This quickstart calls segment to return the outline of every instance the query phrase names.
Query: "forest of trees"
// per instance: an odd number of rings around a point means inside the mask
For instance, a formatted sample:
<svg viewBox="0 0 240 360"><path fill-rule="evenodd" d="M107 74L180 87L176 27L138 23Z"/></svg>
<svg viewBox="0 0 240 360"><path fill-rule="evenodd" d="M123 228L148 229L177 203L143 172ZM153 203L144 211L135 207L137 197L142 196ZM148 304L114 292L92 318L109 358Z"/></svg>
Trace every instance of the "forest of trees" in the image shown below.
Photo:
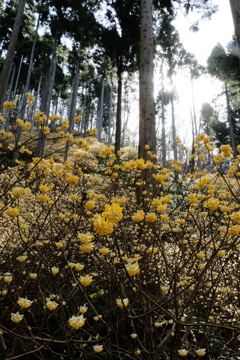
<svg viewBox="0 0 240 360"><path fill-rule="evenodd" d="M173 24L179 10L184 11L186 16L190 11L198 11L202 18L214 16L216 9L210 0L206 1L190 0L141 1L141 7L138 1L105 0L83 1L27 0L7 0L1 2L0 33L1 56L0 61L0 103L7 101L16 101L17 107L11 114L12 118L21 111L18 116L34 123L34 115L37 110L43 111L46 115L59 115L61 119L68 118L71 124L71 132L78 131L83 133L86 129L96 127L98 131L98 141L104 140L115 146L115 154L124 144L135 146L133 138L124 139L125 134L137 133L137 123L134 129L129 126L130 113L134 110L129 102L129 88L136 93L136 100L139 96L139 157L148 158L143 146L148 144L165 165L171 156L176 160L181 157L175 139L177 135L175 108L178 96L174 86L174 78L179 71L189 72L193 90L195 80L207 73L221 81L226 101L225 121L219 120L216 108L206 113L204 103L200 114L195 111L194 92L190 101L192 130L193 137L202 131L206 131L217 146L221 143L231 144L234 150L239 142L240 133L239 124L239 58L234 54L238 51L239 35L239 3L235 0L230 1L236 33L233 40L229 39L229 48L225 49L218 43L209 56L207 69L199 65L193 54L186 51L180 41L178 32ZM154 100L154 75L157 66L162 74L162 89ZM29 92L35 96L34 107L26 108L25 92ZM160 117L161 131L156 132L155 115ZM74 118L78 115L82 115L82 121L74 125ZM9 119L0 125L9 130ZM171 134L166 129L166 122L171 124ZM198 23L193 23L192 30L197 31ZM165 89L167 80L172 90ZM137 76L139 73L139 95L137 88L138 83ZM17 134L20 142L21 134ZM8 115L5 109L3 115Z"/></svg>
<svg viewBox="0 0 240 360"><path fill-rule="evenodd" d="M210 52L206 66L200 65L194 55L185 49L176 26L178 13L188 16L195 14L196 21L190 23L191 31L197 32L205 19L212 19L217 11L216 0L0 0L0 359L7 360L90 360L180 360L183 356L187 360L238 360L240 352L240 75L240 0L229 0L235 31L226 49L218 42ZM208 78L219 85L219 92L215 98L198 106L196 97L199 80ZM180 122L179 108L180 96L176 80L183 74L187 85L182 84L181 92L188 90L186 130ZM188 136L188 143L180 138L183 132Z"/></svg>

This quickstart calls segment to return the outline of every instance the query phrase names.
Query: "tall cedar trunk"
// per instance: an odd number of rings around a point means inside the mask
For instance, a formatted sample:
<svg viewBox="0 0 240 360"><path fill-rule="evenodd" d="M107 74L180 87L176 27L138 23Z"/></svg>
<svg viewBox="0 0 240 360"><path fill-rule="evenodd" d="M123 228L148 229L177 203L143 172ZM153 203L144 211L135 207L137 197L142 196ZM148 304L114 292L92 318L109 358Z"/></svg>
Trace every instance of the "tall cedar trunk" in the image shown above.
<svg viewBox="0 0 240 360"><path fill-rule="evenodd" d="M148 159L149 157L145 148L145 145L149 145L152 152L156 154L156 140L155 117L154 90L153 75L154 77L153 52L153 42L152 19L152 0L141 0L141 42L140 47L141 51L140 60L139 99L139 110L140 114L139 125L139 150L138 154L140 158Z"/></svg>
<svg viewBox="0 0 240 360"><path fill-rule="evenodd" d="M163 63L161 66L162 85L162 97L161 101L162 113L162 162L164 167L166 167L167 162L166 159L166 139L165 122L165 112L164 95L164 84L163 79L164 81L163 72Z"/></svg>
<svg viewBox="0 0 240 360"><path fill-rule="evenodd" d="M78 58L75 70L75 73L72 86L72 90L70 106L69 111L69 119L70 125L69 132L72 134L74 130L74 118L76 110L77 100L79 84L79 78L80 62L80 58ZM67 161L68 155L68 151L70 144L66 142L65 152L64 161Z"/></svg>
<svg viewBox="0 0 240 360"><path fill-rule="evenodd" d="M55 37L54 48L52 54L51 64L49 69L46 75L45 80L43 91L43 93L41 101L40 110L46 114L47 118L48 119L49 114L50 110L51 100L54 83L56 70L57 58L56 50L57 40L57 36ZM37 157L41 157L44 155L44 151L46 140L44 135L42 131L40 131L39 134L39 139L37 144L36 155ZM47 121L46 119L44 126L48 124L48 120Z"/></svg>
<svg viewBox="0 0 240 360"><path fill-rule="evenodd" d="M172 91L171 90L170 97L171 106L172 120L172 130L173 144L174 160L177 161L178 159L177 149L176 136L176 127L175 114L174 107L173 90L172 72L172 68L170 63L171 59L169 62L169 64L170 68L169 73L170 82Z"/></svg>
<svg viewBox="0 0 240 360"><path fill-rule="evenodd" d="M38 87L34 102L33 111L33 116L32 121L31 132L33 131L35 123L35 120L34 115L35 115L38 103L38 101L40 93L41 86L42 80L42 73L41 73L39 82L38 83ZM39 128L39 126L36 122L36 127Z"/></svg>
<svg viewBox="0 0 240 360"><path fill-rule="evenodd" d="M232 14L234 24L235 32L236 37L238 45L240 46L240 1L238 0L229 0L230 2L230 3Z"/></svg>
<svg viewBox="0 0 240 360"><path fill-rule="evenodd" d="M108 131L108 143L107 143L109 147L111 144L111 131L112 115L112 100L113 88L113 84L111 83L110 93L110 97L109 112L109 116Z"/></svg>
<svg viewBox="0 0 240 360"><path fill-rule="evenodd" d="M146 160L155 161L147 153L149 150L156 155L156 135L155 118L154 85L153 81L154 73L154 68L153 59L154 55L153 42L152 17L152 0L141 0L141 28L140 51L140 61L139 84L139 142L138 157ZM147 201L151 192L152 195L155 190L155 182L153 178L154 168L147 168L142 172L141 177L144 182L144 186L138 186L138 203L143 202L143 207L145 211L148 211L149 202ZM150 149L145 149L147 144Z"/></svg>
<svg viewBox="0 0 240 360"><path fill-rule="evenodd" d="M193 117L195 129L195 136L199 135L198 134L197 122L196 115L195 103L194 98L194 91L193 80L193 76L191 76L191 89L192 101Z"/></svg>
<svg viewBox="0 0 240 360"><path fill-rule="evenodd" d="M104 97L104 79L103 77L102 83L101 96L100 101L99 112L98 129L98 133L97 138L98 136L98 141L101 142L102 140L102 131L103 117L103 113Z"/></svg>
<svg viewBox="0 0 240 360"><path fill-rule="evenodd" d="M10 73L11 67L15 52L17 42L19 33L21 27L24 10L27 0L20 0L18 9L11 36L8 48L7 53L2 70L0 77L0 110L2 110L2 104L4 100L8 82L9 75Z"/></svg>
<svg viewBox="0 0 240 360"><path fill-rule="evenodd" d="M120 62L119 64L117 73L118 83L117 104L117 107L116 124L115 146L115 154L117 157L118 151L120 151L121 143L121 137L122 117L122 74L123 72L122 61L120 58Z"/></svg>
<svg viewBox="0 0 240 360"><path fill-rule="evenodd" d="M231 116L230 104L229 100L229 96L227 86L225 82L225 93L227 105L227 116L229 125L230 135L231 142L232 148L234 155L236 155L236 144L235 142L234 131Z"/></svg>
<svg viewBox="0 0 240 360"><path fill-rule="evenodd" d="M176 136L176 127L175 116L174 107L173 92L171 92L170 95L171 108L172 118L172 130L173 144L174 160L177 161L178 159L177 149Z"/></svg>
<svg viewBox="0 0 240 360"><path fill-rule="evenodd" d="M23 120L24 120L27 103L27 99L25 95L29 90L30 83L32 70L33 65L35 48L38 35L38 30L40 17L39 15L38 19L35 32L32 48L29 63L27 78L21 103L20 108L20 115L19 117ZM16 146L17 146L21 139L22 129L23 128L19 127L17 129ZM18 159L19 154L18 150L14 150L12 162L15 164L15 160Z"/></svg>

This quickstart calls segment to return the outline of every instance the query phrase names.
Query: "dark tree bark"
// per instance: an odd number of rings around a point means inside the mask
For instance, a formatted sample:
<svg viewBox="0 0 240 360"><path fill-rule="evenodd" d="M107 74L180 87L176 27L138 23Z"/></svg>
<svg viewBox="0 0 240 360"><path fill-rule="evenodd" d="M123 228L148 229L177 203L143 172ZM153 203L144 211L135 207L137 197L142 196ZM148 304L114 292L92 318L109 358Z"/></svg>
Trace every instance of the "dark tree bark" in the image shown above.
<svg viewBox="0 0 240 360"><path fill-rule="evenodd" d="M140 96L139 101L140 111L139 134L139 158L147 159L148 157L145 145L149 145L152 152L156 154L156 140L155 117L154 88L153 78L154 74L154 70L153 59L154 55L153 42L152 17L152 0L141 0L141 40L140 71L140 79L139 83L140 89Z"/></svg>
<svg viewBox="0 0 240 360"><path fill-rule="evenodd" d="M240 46L240 1L238 0L228 0L230 1L230 5L232 13L233 20L235 31L236 38L237 40L238 46Z"/></svg>
<svg viewBox="0 0 240 360"><path fill-rule="evenodd" d="M10 72L15 52L17 42L19 33L21 27L24 10L27 0L20 0L20 1L17 13L12 32L8 48L7 53L2 70L0 77L0 111L2 108L2 103L3 103L7 87Z"/></svg>
<svg viewBox="0 0 240 360"><path fill-rule="evenodd" d="M123 71L122 60L120 60L120 65L119 63L117 74L118 82L117 101L117 107L116 126L115 146L115 154L117 157L118 151L120 151L121 141L121 137L122 117L122 75Z"/></svg>

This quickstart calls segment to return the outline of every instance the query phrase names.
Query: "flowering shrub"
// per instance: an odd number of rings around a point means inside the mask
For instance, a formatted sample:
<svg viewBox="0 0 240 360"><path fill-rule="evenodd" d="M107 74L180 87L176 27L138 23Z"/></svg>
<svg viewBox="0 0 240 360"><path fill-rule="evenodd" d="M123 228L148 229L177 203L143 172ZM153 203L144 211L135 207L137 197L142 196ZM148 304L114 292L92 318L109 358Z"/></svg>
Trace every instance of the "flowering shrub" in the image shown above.
<svg viewBox="0 0 240 360"><path fill-rule="evenodd" d="M240 248L240 214L238 169L240 156L234 157L230 147L224 145L219 155L213 154L213 145L204 134L196 139L195 146L199 154L203 170L205 159L211 158L215 165L215 174L210 175L195 168L195 173L183 174L180 162L171 161L169 169L163 168L142 159L122 161L121 165L115 163L115 156L111 148L106 147L101 154L108 164L105 174L86 174L85 169L72 160L60 163L51 158L33 158L29 164L18 160L15 167L2 167L0 177L0 210L1 214L0 263L0 354L10 358L29 354L29 359L90 358L177 359L183 356L187 359L197 359L201 356L207 359L237 359L240 346L240 269L238 260ZM72 139L84 155L88 148L85 140ZM146 169L153 169L152 183L144 177ZM61 133L69 125L66 118L57 132ZM37 113L36 117L40 125L44 123L44 114ZM137 195L140 188L143 193L141 204Z"/></svg>

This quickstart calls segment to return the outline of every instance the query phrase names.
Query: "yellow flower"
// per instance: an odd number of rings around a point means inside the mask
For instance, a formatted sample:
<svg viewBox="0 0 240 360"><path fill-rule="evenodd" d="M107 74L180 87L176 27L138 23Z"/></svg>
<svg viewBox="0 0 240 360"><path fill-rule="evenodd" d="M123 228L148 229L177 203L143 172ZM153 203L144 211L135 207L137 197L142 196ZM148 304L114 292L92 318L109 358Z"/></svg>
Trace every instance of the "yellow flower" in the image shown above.
<svg viewBox="0 0 240 360"><path fill-rule="evenodd" d="M86 244L91 242L91 240L95 237L88 232L87 234L78 233L78 235L77 235L79 240L83 243Z"/></svg>
<svg viewBox="0 0 240 360"><path fill-rule="evenodd" d="M89 253L93 250L95 245L93 244L95 243L90 242L89 243L83 244L80 246L81 251L84 253Z"/></svg>
<svg viewBox="0 0 240 360"><path fill-rule="evenodd" d="M204 206L209 209L213 211L214 210L216 210L220 205L220 201L216 198L209 198L208 200L204 202Z"/></svg>
<svg viewBox="0 0 240 360"><path fill-rule="evenodd" d="M54 300L53 302L50 298L47 298L46 301L46 306L49 310L53 310L57 308L58 306L58 302L57 304Z"/></svg>
<svg viewBox="0 0 240 360"><path fill-rule="evenodd" d="M137 263L132 263L134 264L128 263L126 266L127 271L130 276L134 276L135 275L140 271L139 266L139 264Z"/></svg>
<svg viewBox="0 0 240 360"><path fill-rule="evenodd" d="M84 306L80 306L79 311L82 315L83 314L87 312L88 308L86 305L82 305Z"/></svg>
<svg viewBox="0 0 240 360"><path fill-rule="evenodd" d="M75 269L76 271L80 271L85 267L83 266L85 265L79 263L75 264Z"/></svg>
<svg viewBox="0 0 240 360"><path fill-rule="evenodd" d="M27 308L31 306L32 305L32 301L28 300L29 299L19 297L18 301L17 302L18 305L22 308Z"/></svg>
<svg viewBox="0 0 240 360"><path fill-rule="evenodd" d="M107 255L108 254L110 250L108 249L109 248L103 247L99 249L99 252L103 255Z"/></svg>
<svg viewBox="0 0 240 360"><path fill-rule="evenodd" d="M16 208L10 208L4 212L10 217L15 217L19 215L20 213L19 209L15 207Z"/></svg>
<svg viewBox="0 0 240 360"><path fill-rule="evenodd" d="M202 252L200 252L196 254L197 258L201 259L205 258L205 254Z"/></svg>
<svg viewBox="0 0 240 360"><path fill-rule="evenodd" d="M204 348L202 349L200 349L196 350L197 355L200 356L204 356L206 353L206 349Z"/></svg>
<svg viewBox="0 0 240 360"><path fill-rule="evenodd" d="M52 267L51 270L52 275L55 275L59 272L59 268L55 267Z"/></svg>
<svg viewBox="0 0 240 360"><path fill-rule="evenodd" d="M68 321L70 326L75 329L79 329L81 327L85 324L85 317L84 319L83 314L79 315L81 316L72 316Z"/></svg>
<svg viewBox="0 0 240 360"><path fill-rule="evenodd" d="M149 253L154 254L158 253L158 248L151 246L148 248Z"/></svg>
<svg viewBox="0 0 240 360"><path fill-rule="evenodd" d="M91 200L87 202L84 206L86 210L91 210L95 207L96 203L95 201Z"/></svg>
<svg viewBox="0 0 240 360"><path fill-rule="evenodd" d="M31 279L33 279L37 278L38 275L35 273L30 273L29 275Z"/></svg>
<svg viewBox="0 0 240 360"><path fill-rule="evenodd" d="M198 158L200 161L204 161L205 159L205 158L201 153L200 155L199 153Z"/></svg>
<svg viewBox="0 0 240 360"><path fill-rule="evenodd" d="M15 313L11 313L11 321L15 322L13 323L18 323L23 319L24 315L20 315L18 311L17 313L13 314Z"/></svg>
<svg viewBox="0 0 240 360"><path fill-rule="evenodd" d="M60 120L60 117L56 115L51 115L53 116L49 116L49 118L51 121L55 121Z"/></svg>
<svg viewBox="0 0 240 360"><path fill-rule="evenodd" d="M77 115L79 116L74 117L74 120L77 122L81 121L82 117L82 115Z"/></svg>
<svg viewBox="0 0 240 360"><path fill-rule="evenodd" d="M79 278L80 283L84 286L88 286L92 283L93 279L92 281L92 276L88 275L87 274L84 278L84 276L80 276L80 280Z"/></svg>
<svg viewBox="0 0 240 360"><path fill-rule="evenodd" d="M179 351L178 349L178 354L181 356L186 356L188 353L188 351L184 349L180 349Z"/></svg>
<svg viewBox="0 0 240 360"><path fill-rule="evenodd" d="M10 109L15 106L16 106L16 102L9 102L7 101L3 103L3 107L6 109Z"/></svg>
<svg viewBox="0 0 240 360"><path fill-rule="evenodd" d="M106 220L100 215L95 215L93 219L94 230L95 230L97 234L102 235L107 235L113 232L114 228L112 223Z"/></svg>
<svg viewBox="0 0 240 360"><path fill-rule="evenodd" d="M139 349L135 350L135 354L138 355L142 354L141 353L141 351L142 350Z"/></svg>
<svg viewBox="0 0 240 360"><path fill-rule="evenodd" d="M148 213L147 215L146 213L145 220L148 222L156 222L157 220L157 216L153 213Z"/></svg>
<svg viewBox="0 0 240 360"><path fill-rule="evenodd" d="M1 295L5 296L8 292L5 288L4 290L0 291L0 295Z"/></svg>
<svg viewBox="0 0 240 360"><path fill-rule="evenodd" d="M67 175L66 181L67 183L73 186L76 186L78 184L79 180L78 176L73 175L69 175L68 177Z"/></svg>
<svg viewBox="0 0 240 360"><path fill-rule="evenodd" d="M122 211L124 210L117 204L113 204L111 205L105 205L105 210L102 214L102 216L106 218L110 223L115 224L121 220L123 216Z"/></svg>
<svg viewBox="0 0 240 360"><path fill-rule="evenodd" d="M226 250L220 250L217 252L217 256L221 257L225 256L226 252Z"/></svg>
<svg viewBox="0 0 240 360"><path fill-rule="evenodd" d="M69 127L69 120L65 119L63 119L62 122L61 127L64 129L68 129Z"/></svg>
<svg viewBox="0 0 240 360"><path fill-rule="evenodd" d="M95 345L94 347L93 345L94 352L96 352L97 353L102 351L103 349L103 345Z"/></svg>
<svg viewBox="0 0 240 360"><path fill-rule="evenodd" d="M21 255L23 256L19 256L15 259L18 260L20 262L24 262L27 258L27 256L25 255Z"/></svg>
<svg viewBox="0 0 240 360"><path fill-rule="evenodd" d="M6 276L4 276L3 280L7 283L11 283L13 278L11 277L13 276L8 275Z"/></svg>
<svg viewBox="0 0 240 360"><path fill-rule="evenodd" d="M134 333L130 335L132 339L133 338L136 338L138 336L136 335L138 334Z"/></svg>
<svg viewBox="0 0 240 360"><path fill-rule="evenodd" d="M50 199L48 195L40 194L38 197L38 201L42 203L45 203L46 202Z"/></svg>
<svg viewBox="0 0 240 360"><path fill-rule="evenodd" d="M144 212L145 211L139 210L141 211L137 211L132 217L132 220L135 222L139 222L143 220L145 215Z"/></svg>
<svg viewBox="0 0 240 360"><path fill-rule="evenodd" d="M116 299L116 302L117 306L121 307L119 308L127 307L129 303L129 301L127 298L122 300L120 299Z"/></svg>

